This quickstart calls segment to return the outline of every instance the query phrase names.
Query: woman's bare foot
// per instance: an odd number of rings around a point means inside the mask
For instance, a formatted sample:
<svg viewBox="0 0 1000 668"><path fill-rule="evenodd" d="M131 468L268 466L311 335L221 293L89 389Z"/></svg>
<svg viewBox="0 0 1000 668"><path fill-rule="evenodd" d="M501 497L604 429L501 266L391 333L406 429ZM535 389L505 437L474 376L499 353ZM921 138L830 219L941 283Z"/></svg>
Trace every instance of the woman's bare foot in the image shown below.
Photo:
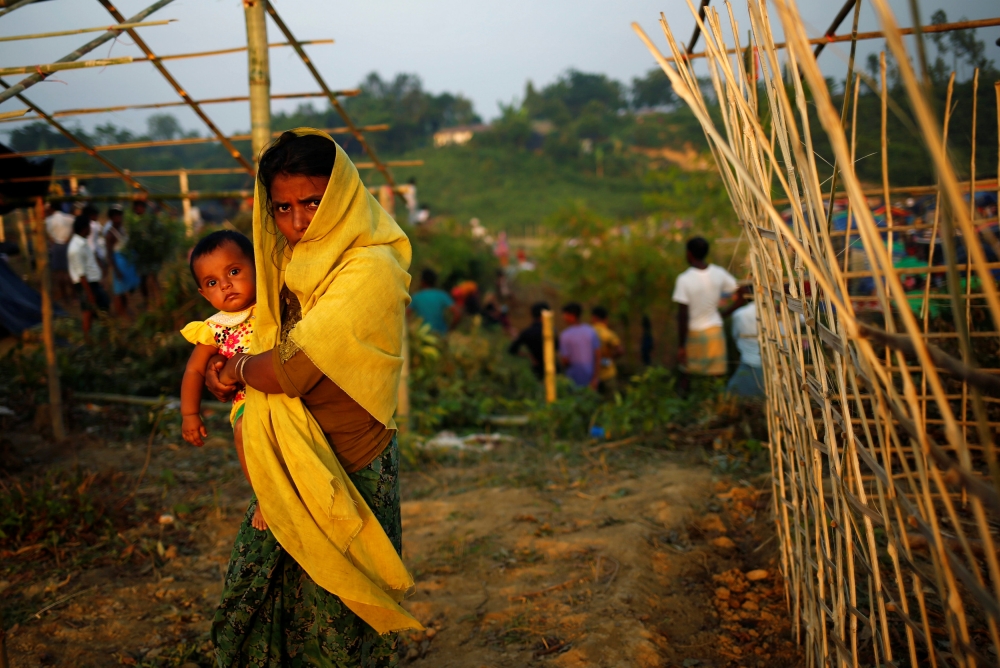
<svg viewBox="0 0 1000 668"><path fill-rule="evenodd" d="M258 502L254 515L251 522L252 526L256 529L261 531L265 531L269 528L265 520Z"/></svg>

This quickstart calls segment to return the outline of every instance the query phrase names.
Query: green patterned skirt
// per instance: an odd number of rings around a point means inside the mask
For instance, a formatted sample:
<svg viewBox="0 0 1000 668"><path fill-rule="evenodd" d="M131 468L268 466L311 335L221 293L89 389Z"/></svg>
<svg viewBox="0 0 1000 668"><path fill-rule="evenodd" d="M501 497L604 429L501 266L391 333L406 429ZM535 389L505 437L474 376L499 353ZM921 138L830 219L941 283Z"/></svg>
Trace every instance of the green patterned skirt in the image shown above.
<svg viewBox="0 0 1000 668"><path fill-rule="evenodd" d="M238 532L225 580L222 598L210 631L219 667L299 668L335 666L339 668L383 668L397 665L396 634L381 636L343 604L339 598L318 586L278 543L271 531L258 531L250 524L257 504L253 499ZM367 467L349 475L386 532L397 551L401 553L401 522L398 472L399 458L397 441L394 437L382 454Z"/></svg>

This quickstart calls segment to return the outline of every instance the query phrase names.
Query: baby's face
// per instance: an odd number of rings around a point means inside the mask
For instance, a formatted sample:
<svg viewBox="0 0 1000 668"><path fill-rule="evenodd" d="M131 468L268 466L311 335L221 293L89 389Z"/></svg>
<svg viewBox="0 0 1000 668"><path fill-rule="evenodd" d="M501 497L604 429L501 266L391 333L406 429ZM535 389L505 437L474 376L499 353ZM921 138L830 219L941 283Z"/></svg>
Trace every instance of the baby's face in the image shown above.
<svg viewBox="0 0 1000 668"><path fill-rule="evenodd" d="M194 273L198 277L199 291L213 306L221 311L236 312L243 310L256 302L255 287L255 268L252 260L244 255L235 243L225 243L212 252L197 259L194 263Z"/></svg>

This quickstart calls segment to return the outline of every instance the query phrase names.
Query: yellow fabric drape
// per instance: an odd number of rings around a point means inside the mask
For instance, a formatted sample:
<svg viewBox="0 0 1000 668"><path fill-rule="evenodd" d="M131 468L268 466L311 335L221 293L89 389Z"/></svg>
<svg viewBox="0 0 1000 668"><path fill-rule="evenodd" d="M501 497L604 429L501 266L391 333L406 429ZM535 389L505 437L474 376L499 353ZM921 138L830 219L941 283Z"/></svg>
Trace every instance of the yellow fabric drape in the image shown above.
<svg viewBox="0 0 1000 668"><path fill-rule="evenodd" d="M265 210L265 194L259 178L256 185L253 222L257 277L257 319L250 353L263 353L279 345L280 323L279 293L283 284L298 297L303 317L288 336L314 364L379 421L391 429L402 362L402 337L409 283L410 243L401 229L368 192L348 156L334 143L337 155L331 177L321 203L306 232L293 251L275 252L279 245L274 224ZM422 626L397 604L414 583L383 529L336 458L321 428L299 399L280 394L265 394L248 387L244 417L245 453L251 481L267 521L279 543L319 586L334 594L379 633ZM334 142L323 132L301 127L295 134L316 134Z"/></svg>

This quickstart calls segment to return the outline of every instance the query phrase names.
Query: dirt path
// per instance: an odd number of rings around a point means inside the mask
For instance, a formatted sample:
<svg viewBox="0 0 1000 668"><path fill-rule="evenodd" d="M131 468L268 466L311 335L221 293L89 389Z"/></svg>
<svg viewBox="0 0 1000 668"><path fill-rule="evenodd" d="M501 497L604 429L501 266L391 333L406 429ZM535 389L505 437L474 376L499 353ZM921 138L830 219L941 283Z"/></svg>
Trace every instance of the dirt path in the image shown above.
<svg viewBox="0 0 1000 668"><path fill-rule="evenodd" d="M516 442L482 455L426 457L403 477L404 556L417 581L417 593L405 604L429 629L401 640L402 665L454 667L552 665L567 666L797 666L770 537L768 499L747 484L715 479L706 465L648 448L624 448L582 455L585 445L549 449ZM87 497L114 525L113 538L59 522L0 555L0 592L10 643L12 666L211 666L207 636L232 541L249 493L229 443L219 438L200 451L172 444L156 445L141 484L134 486L146 458L145 444L129 448L96 440L79 443L71 456L53 454L42 440L21 435L12 438L12 456L56 463L68 477L59 494L72 498ZM39 489L38 464L29 464L6 484Z"/></svg>

